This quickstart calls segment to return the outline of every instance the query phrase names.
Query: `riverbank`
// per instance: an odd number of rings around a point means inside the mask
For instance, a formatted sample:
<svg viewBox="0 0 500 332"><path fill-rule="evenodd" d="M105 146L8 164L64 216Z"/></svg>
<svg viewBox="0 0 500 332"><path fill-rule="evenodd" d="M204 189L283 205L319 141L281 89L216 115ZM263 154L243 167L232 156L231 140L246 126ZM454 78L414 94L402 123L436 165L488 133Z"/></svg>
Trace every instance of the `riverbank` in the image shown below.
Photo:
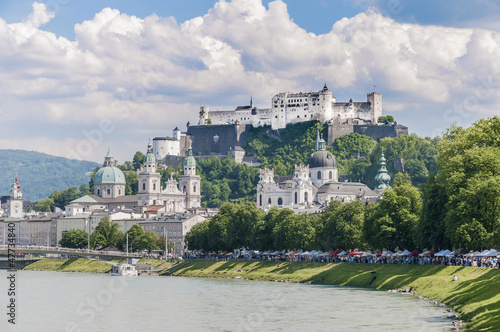
<svg viewBox="0 0 500 332"><path fill-rule="evenodd" d="M73 272L98 273L109 273L112 267L112 264L97 260L93 260L85 258L54 259L52 258L45 258L40 260L25 267L24 270L41 271L50 271ZM117 263L124 263L127 261L124 259L120 260L112 260L112 262Z"/></svg>
<svg viewBox="0 0 500 332"><path fill-rule="evenodd" d="M282 281L368 288L380 290L391 290L411 287L417 296L436 300L449 306L459 313L461 317L467 324L467 330L480 331L498 331L500 324L500 270L468 267L403 265L352 264L346 263L297 263L226 261L219 262L207 261L193 261L173 268L166 272L176 276L218 278L241 278L253 280ZM454 276L458 277L458 281L452 281Z"/></svg>

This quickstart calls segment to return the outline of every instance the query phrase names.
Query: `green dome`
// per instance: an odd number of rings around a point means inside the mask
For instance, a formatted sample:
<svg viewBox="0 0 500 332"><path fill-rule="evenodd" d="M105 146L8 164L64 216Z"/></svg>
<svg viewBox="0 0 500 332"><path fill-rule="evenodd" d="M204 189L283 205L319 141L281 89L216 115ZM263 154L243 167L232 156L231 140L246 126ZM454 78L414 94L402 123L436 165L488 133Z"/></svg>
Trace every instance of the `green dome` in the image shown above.
<svg viewBox="0 0 500 332"><path fill-rule="evenodd" d="M184 160L184 165L187 166L194 166L196 165L196 161L194 157L193 156L192 147L189 147L188 151L188 155Z"/></svg>
<svg viewBox="0 0 500 332"><path fill-rule="evenodd" d="M100 168L95 175L94 180L94 184L124 184L126 183L124 173L118 168L114 166L107 166Z"/></svg>
<svg viewBox="0 0 500 332"><path fill-rule="evenodd" d="M153 153L152 145L151 144L151 139L148 144L148 148L147 152L144 156L143 161L145 163L155 163L156 161L156 159Z"/></svg>
<svg viewBox="0 0 500 332"><path fill-rule="evenodd" d="M388 173L387 169L386 168L386 159L383 152L382 153L381 157L379 160L379 169L377 175L375 176L375 180L376 180L378 184L375 189L384 190L390 187L389 182L391 181L391 177Z"/></svg>

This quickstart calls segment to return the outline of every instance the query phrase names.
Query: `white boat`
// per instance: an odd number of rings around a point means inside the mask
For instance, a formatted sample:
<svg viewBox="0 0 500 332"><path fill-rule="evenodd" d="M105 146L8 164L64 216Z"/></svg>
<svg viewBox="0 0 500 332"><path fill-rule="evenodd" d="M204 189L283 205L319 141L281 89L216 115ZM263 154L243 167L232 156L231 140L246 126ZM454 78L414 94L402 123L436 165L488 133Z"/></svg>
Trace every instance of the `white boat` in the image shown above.
<svg viewBox="0 0 500 332"><path fill-rule="evenodd" d="M138 272L135 266L130 264L119 264L113 266L111 274L114 276L138 276Z"/></svg>

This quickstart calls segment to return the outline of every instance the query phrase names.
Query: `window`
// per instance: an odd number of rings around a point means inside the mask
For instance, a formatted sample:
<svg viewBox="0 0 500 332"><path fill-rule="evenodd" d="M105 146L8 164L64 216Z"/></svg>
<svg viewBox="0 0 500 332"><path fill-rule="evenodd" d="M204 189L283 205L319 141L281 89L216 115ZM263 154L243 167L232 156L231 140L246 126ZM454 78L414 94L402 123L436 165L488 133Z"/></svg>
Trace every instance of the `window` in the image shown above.
<svg viewBox="0 0 500 332"><path fill-rule="evenodd" d="M329 179L333 179L333 174L331 170L329 173Z"/></svg>
<svg viewBox="0 0 500 332"><path fill-rule="evenodd" d="M100 196L100 189L97 190L97 195Z"/></svg>
<svg viewBox="0 0 500 332"><path fill-rule="evenodd" d="M118 190L118 195L121 195L121 189Z"/></svg>
<svg viewBox="0 0 500 332"><path fill-rule="evenodd" d="M147 184L143 183L143 190L146 190L146 185Z"/></svg>
<svg viewBox="0 0 500 332"><path fill-rule="evenodd" d="M317 179L321 179L321 171L318 171L317 174Z"/></svg>
<svg viewBox="0 0 500 332"><path fill-rule="evenodd" d="M272 204L271 198L268 199L268 204Z"/></svg>
<svg viewBox="0 0 500 332"><path fill-rule="evenodd" d="M295 204L298 204L298 194L299 193L295 192Z"/></svg>
<svg viewBox="0 0 500 332"><path fill-rule="evenodd" d="M183 189L183 193L186 193L186 186L184 186Z"/></svg>
<svg viewBox="0 0 500 332"><path fill-rule="evenodd" d="M110 195L110 189L107 189L107 195Z"/></svg>
<svg viewBox="0 0 500 332"><path fill-rule="evenodd" d="M283 201L281 197L279 197L278 200L278 205L283 205Z"/></svg>
<svg viewBox="0 0 500 332"><path fill-rule="evenodd" d="M262 194L260 194L259 197L259 206L262 206Z"/></svg>
<svg viewBox="0 0 500 332"><path fill-rule="evenodd" d="M193 191L195 194L196 190L196 184L193 188Z"/></svg>
<svg viewBox="0 0 500 332"><path fill-rule="evenodd" d="M156 190L156 183L153 183L153 190Z"/></svg>
<svg viewBox="0 0 500 332"><path fill-rule="evenodd" d="M304 196L304 200L307 204L308 200L308 192L305 192Z"/></svg>

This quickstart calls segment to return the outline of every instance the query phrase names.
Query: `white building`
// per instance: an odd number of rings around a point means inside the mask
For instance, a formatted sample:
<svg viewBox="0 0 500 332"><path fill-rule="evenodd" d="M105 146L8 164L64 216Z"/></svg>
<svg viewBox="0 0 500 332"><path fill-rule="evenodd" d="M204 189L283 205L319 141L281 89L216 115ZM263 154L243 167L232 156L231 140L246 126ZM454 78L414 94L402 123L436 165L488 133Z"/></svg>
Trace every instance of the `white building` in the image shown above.
<svg viewBox="0 0 500 332"><path fill-rule="evenodd" d="M173 137L155 137L153 140L153 154L157 160L161 160L167 156L183 156L186 149L189 145L189 140L185 133L176 127L173 131Z"/></svg>
<svg viewBox="0 0 500 332"><path fill-rule="evenodd" d="M22 192L20 184L18 182L17 175L11 188L10 193L10 197L8 203L8 211L7 213L8 217L13 218L22 218L24 214L23 209L23 203Z"/></svg>
<svg viewBox="0 0 500 332"><path fill-rule="evenodd" d="M274 170L265 169L260 171L260 178L257 187L257 206L262 209L267 209L274 206L281 207L291 207L295 209L302 207L309 207L314 204L322 205L327 204L334 199L343 202L349 202L355 200L361 200L366 203L375 201L379 195L364 184L360 183L354 183L338 182L338 169L336 159L331 153L326 150L325 141L319 137L319 130L316 141L315 152L309 156L308 166L295 166L295 175L288 177L280 177L276 180L274 176Z"/></svg>
<svg viewBox="0 0 500 332"><path fill-rule="evenodd" d="M332 120L340 120L356 118L375 123L382 114L382 95L374 92L367 94L367 102L353 102L352 99L347 102L338 102L326 85L319 92L295 93L288 92L276 94L272 99L270 108L260 109L254 107L252 99L249 106L238 106L235 110L223 111L210 111L208 106L201 106L199 114L199 124L216 124L239 123L247 124L257 127L269 125L274 129L283 129L288 124L317 120L323 123Z"/></svg>

